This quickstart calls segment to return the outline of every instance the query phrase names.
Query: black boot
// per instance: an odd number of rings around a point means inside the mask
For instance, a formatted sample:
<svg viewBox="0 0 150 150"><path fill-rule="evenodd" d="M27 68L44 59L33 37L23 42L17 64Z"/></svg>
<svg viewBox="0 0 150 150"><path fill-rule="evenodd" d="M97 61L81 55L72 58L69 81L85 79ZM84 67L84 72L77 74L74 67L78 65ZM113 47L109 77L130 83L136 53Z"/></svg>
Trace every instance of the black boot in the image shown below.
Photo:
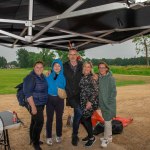
<svg viewBox="0 0 150 150"><path fill-rule="evenodd" d="M79 141L79 139L77 135L72 135L72 145L77 146Z"/></svg>

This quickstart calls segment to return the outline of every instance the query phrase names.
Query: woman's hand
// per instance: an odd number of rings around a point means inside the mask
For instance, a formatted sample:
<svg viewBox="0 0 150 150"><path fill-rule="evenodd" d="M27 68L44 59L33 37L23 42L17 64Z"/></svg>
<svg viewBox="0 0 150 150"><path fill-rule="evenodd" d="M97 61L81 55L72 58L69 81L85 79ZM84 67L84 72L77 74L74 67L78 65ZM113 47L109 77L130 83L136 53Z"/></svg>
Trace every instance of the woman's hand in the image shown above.
<svg viewBox="0 0 150 150"><path fill-rule="evenodd" d="M92 108L92 103L88 101L86 105L86 106L87 111L88 109Z"/></svg>
<svg viewBox="0 0 150 150"><path fill-rule="evenodd" d="M46 72L45 75L47 78L51 73L50 69L49 71Z"/></svg>
<svg viewBox="0 0 150 150"><path fill-rule="evenodd" d="M37 109L32 96L31 95L28 99L27 97L27 100L29 104L31 107L31 111L32 115L36 115L37 113Z"/></svg>
<svg viewBox="0 0 150 150"><path fill-rule="evenodd" d="M98 79L98 74L93 74L92 78L97 81Z"/></svg>
<svg viewBox="0 0 150 150"><path fill-rule="evenodd" d="M37 111L36 106L34 106L31 108L32 112L31 111L32 115L36 115L37 113Z"/></svg>

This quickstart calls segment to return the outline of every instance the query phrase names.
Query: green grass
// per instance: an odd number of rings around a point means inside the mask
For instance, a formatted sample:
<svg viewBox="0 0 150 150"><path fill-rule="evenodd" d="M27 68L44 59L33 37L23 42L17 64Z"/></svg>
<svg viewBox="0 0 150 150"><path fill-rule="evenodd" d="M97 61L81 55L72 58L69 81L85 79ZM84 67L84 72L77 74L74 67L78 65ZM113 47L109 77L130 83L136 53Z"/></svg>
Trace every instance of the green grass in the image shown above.
<svg viewBox="0 0 150 150"><path fill-rule="evenodd" d="M119 87L122 86L135 85L145 84L145 81L139 80L134 80L136 81L130 80L126 81L119 81L115 84Z"/></svg>
<svg viewBox="0 0 150 150"><path fill-rule="evenodd" d="M150 84L150 68L142 66L137 66L131 67L133 66L124 67L112 66L110 67L113 73L116 80L117 87L118 86L124 86L133 85L148 84L146 83ZM0 94L14 94L16 93L16 89L14 87L23 81L23 78L33 69L29 68L27 69L0 69ZM98 70L96 66L95 69L98 73Z"/></svg>
<svg viewBox="0 0 150 150"><path fill-rule="evenodd" d="M0 69L0 94L11 94L16 93L16 89L14 87L23 81L23 78L29 73L31 69Z"/></svg>
<svg viewBox="0 0 150 150"><path fill-rule="evenodd" d="M144 66L110 66L110 68L114 75L115 74L119 74L132 75L141 75L150 76L150 67ZM98 72L98 69L95 65L94 70L96 72Z"/></svg>

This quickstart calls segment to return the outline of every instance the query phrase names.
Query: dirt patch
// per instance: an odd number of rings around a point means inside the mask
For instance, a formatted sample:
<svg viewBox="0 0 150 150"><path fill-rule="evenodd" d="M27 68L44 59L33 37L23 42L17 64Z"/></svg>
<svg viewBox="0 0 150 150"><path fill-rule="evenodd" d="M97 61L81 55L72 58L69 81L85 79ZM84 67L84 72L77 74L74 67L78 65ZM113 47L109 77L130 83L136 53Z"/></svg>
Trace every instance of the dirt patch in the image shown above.
<svg viewBox="0 0 150 150"><path fill-rule="evenodd" d="M115 135L113 138L113 143L110 144L107 149L110 150L141 150L141 149L145 150L149 150L150 148L150 135L149 137L150 129L150 118L149 120L150 113L149 108L150 110L150 84L145 84L147 85L131 86L121 87L117 88L118 93L117 100L117 116L129 118L130 117L134 119L133 123L132 123L128 126L124 128L124 132L123 133L119 135ZM22 126L18 129L13 130L9 130L10 143L11 145L12 150L32 150L33 148L29 144L29 136L28 136L30 120L30 116L26 110L18 105L15 95L0 95L0 111L9 110L13 111L14 109L18 114L18 115L22 120L25 124L25 126ZM64 120L63 135L63 140L62 144L58 144L54 143L53 147L48 146L44 143L42 146L43 150L49 149L58 150L76 150L78 149L83 150L87 149L83 147L83 142L82 144L81 140L78 147L73 147L71 144L71 134L72 130L71 128L66 126L66 120L68 115L72 110L66 107L65 110L63 120ZM100 148L100 144L99 137L103 136L102 135L98 135L100 136L96 136L97 141L91 149L96 150L102 149ZM80 126L79 137L81 138L85 136L86 135L85 131L82 126ZM44 126L41 136L41 141L42 139L45 143L45 123ZM55 121L54 123L53 133L55 137ZM46 116L44 112L45 117L46 119Z"/></svg>

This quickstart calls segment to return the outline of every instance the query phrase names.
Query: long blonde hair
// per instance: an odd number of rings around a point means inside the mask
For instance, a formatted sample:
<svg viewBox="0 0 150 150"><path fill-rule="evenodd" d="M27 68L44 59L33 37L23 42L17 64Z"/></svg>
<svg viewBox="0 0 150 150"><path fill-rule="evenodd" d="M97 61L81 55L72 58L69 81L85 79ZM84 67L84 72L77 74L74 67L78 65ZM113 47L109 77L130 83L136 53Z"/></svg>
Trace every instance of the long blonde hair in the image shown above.
<svg viewBox="0 0 150 150"><path fill-rule="evenodd" d="M86 64L89 64L91 68L91 74L94 74L93 67L93 65L91 61L87 61L83 63L83 67L82 72L84 75L84 68Z"/></svg>

